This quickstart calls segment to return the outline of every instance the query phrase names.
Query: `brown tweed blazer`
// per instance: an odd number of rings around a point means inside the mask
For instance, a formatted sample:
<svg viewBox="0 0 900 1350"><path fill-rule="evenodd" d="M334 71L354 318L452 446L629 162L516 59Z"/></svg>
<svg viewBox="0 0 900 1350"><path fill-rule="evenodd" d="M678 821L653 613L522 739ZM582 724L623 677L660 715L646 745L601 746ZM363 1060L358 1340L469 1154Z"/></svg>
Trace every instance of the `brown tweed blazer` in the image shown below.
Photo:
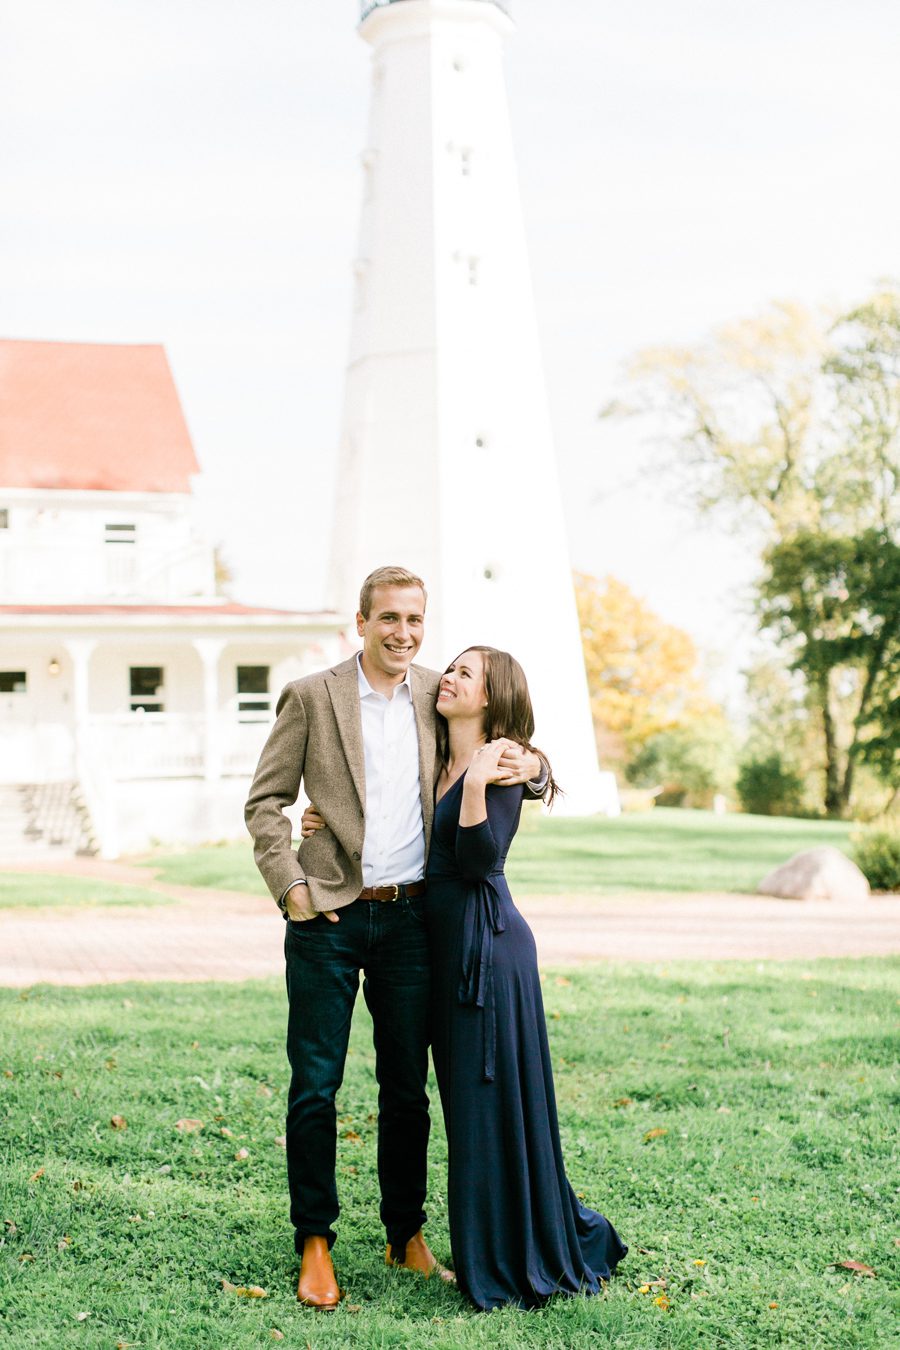
<svg viewBox="0 0 900 1350"><path fill-rule="evenodd" d="M263 748L245 809L246 824L253 838L256 864L276 901L294 881L306 880L311 904L317 910L336 910L356 900L363 885L361 860L364 835L365 781L356 656L345 662L287 685L279 698L275 723ZM422 807L427 855L434 813L434 790L440 767L436 746L434 709L439 673L412 665L410 673L418 740ZM291 841L291 823L283 809L296 802L301 785L328 825L303 842L295 853Z"/></svg>

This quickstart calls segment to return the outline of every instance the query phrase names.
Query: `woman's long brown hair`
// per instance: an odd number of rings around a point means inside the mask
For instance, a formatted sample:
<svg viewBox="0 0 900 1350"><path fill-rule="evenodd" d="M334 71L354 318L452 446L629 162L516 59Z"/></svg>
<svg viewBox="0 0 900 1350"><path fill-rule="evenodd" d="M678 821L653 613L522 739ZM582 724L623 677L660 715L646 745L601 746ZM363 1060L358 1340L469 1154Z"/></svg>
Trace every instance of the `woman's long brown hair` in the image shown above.
<svg viewBox="0 0 900 1350"><path fill-rule="evenodd" d="M549 807L562 790L554 778L547 757L531 743L534 727L534 717L527 681L522 667L510 653L488 646L475 644L463 650L482 653L484 665L484 678L487 703L484 716L484 728L487 741L503 738L515 741L529 751L540 754L550 771L543 799ZM437 719L437 737L439 752L444 763L448 762L449 740L446 721L439 715Z"/></svg>

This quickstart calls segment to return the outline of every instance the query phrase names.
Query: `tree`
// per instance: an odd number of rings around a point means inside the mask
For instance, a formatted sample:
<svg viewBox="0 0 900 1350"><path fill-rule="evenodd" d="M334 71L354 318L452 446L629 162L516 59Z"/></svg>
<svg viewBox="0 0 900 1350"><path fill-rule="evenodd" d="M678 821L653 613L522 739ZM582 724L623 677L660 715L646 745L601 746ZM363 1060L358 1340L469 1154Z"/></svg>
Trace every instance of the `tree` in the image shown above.
<svg viewBox="0 0 900 1350"><path fill-rule="evenodd" d="M900 516L900 286L885 282L867 301L832 321L825 313L781 302L759 317L720 327L707 339L693 346L647 349L627 367L628 394L606 406L601 416L648 416L656 430L662 468L675 473L698 511L728 511L731 522L763 546L798 532L819 529L836 535L874 527L896 533Z"/></svg>
<svg viewBox="0 0 900 1350"><path fill-rule="evenodd" d="M884 597L891 566L889 550L900 534L900 287L885 282L864 302L828 325L825 315L782 303L760 317L723 327L702 344L644 352L631 364L629 396L605 408L604 415L651 415L663 447L662 465L678 473L698 511L728 511L732 530L741 530L759 550L764 571L760 592L762 617L779 640L790 645L794 667L805 678L807 702L820 730L827 811L840 815L848 810L857 766L868 762L889 785L896 782L897 714L890 697L897 685L888 633L881 651L865 605L889 627ZM836 604L842 583L834 568L849 568L844 607Z"/></svg>
<svg viewBox="0 0 900 1350"><path fill-rule="evenodd" d="M792 651L792 667L803 674L820 719L825 752L825 809L830 816L848 814L857 764L868 761L890 787L900 784L900 727L896 709L900 693L900 546L880 530L869 529L856 538L803 532L773 546L766 555L765 573L760 586L761 621Z"/></svg>
<svg viewBox="0 0 900 1350"><path fill-rule="evenodd" d="M712 711L653 736L640 748L626 769L627 780L639 787L659 787L659 804L710 807L716 793L729 793L735 784L735 747L733 734L721 710Z"/></svg>
<svg viewBox="0 0 900 1350"><path fill-rule="evenodd" d="M850 512L856 503L863 503L863 519L847 521L855 529L871 525L896 538L900 521L900 334L900 288L885 284L865 303L840 317L833 330L834 348L823 365L834 394L839 450L852 448L853 473L840 474L846 511ZM839 457L831 467L840 468Z"/></svg>
<svg viewBox="0 0 900 1350"><path fill-rule="evenodd" d="M813 528L820 523L821 505L815 487L822 452L817 432L816 395L827 344L825 319L797 305L778 304L761 317L723 326L698 345L649 349L639 354L627 368L628 395L603 409L601 416L649 416L656 428L660 467L675 474L688 498L700 512L727 511L731 522L761 542L798 528Z"/></svg>
<svg viewBox="0 0 900 1350"><path fill-rule="evenodd" d="M574 579L592 710L602 758L623 766L651 737L710 714L717 707L705 692L698 670L698 653L690 636L681 630L664 622L621 581L609 575L601 581L579 572Z"/></svg>

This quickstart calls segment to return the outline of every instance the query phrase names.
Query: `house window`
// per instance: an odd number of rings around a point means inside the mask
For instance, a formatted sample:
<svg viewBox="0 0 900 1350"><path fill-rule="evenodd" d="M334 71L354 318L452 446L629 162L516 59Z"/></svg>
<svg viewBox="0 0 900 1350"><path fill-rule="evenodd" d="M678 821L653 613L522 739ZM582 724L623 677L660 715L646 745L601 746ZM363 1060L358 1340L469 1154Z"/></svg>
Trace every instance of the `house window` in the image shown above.
<svg viewBox="0 0 900 1350"><path fill-rule="evenodd" d="M132 711L159 713L164 712L164 672L162 667L130 667L130 695L129 706Z"/></svg>
<svg viewBox="0 0 900 1350"><path fill-rule="evenodd" d="M269 692L269 682L270 668L266 666L238 666L236 671L238 720L244 722L267 720L271 710L271 700Z"/></svg>
<svg viewBox="0 0 900 1350"><path fill-rule="evenodd" d="M0 529L4 530L9 528L9 512L8 508L0 508Z"/></svg>
<svg viewBox="0 0 900 1350"><path fill-rule="evenodd" d="M104 541L109 544L134 544L136 540L136 525L132 523L107 523L105 526Z"/></svg>
<svg viewBox="0 0 900 1350"><path fill-rule="evenodd" d="M0 671L0 694L23 693L27 692L27 676L25 671Z"/></svg>

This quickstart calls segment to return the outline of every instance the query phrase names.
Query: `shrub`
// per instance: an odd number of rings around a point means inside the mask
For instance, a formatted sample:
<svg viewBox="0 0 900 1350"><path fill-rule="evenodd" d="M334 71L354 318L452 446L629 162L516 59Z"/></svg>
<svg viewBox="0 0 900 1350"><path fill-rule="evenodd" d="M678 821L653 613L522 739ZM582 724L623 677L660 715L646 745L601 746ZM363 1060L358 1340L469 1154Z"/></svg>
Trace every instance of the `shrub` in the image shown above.
<svg viewBox="0 0 900 1350"><path fill-rule="evenodd" d="M900 829L879 825L865 828L851 837L854 861L866 877L873 890L900 891Z"/></svg>
<svg viewBox="0 0 900 1350"><path fill-rule="evenodd" d="M804 785L801 776L784 763L779 752L774 752L763 758L754 757L745 761L740 767L737 780L736 789L744 811L752 814L773 815L797 815L802 810Z"/></svg>
<svg viewBox="0 0 900 1350"><path fill-rule="evenodd" d="M635 787L653 789L657 805L710 807L716 793L728 793L734 784L734 745L732 732L722 717L712 716L671 728L652 737L642 746L626 769L627 780Z"/></svg>

